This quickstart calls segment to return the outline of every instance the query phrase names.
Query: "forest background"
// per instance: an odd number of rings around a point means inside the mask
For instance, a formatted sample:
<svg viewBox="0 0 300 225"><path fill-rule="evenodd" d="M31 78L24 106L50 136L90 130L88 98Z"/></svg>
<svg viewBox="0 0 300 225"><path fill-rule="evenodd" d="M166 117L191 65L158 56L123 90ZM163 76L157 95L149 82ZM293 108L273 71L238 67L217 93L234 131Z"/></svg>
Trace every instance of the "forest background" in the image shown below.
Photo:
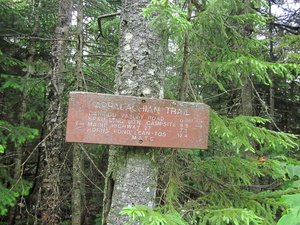
<svg viewBox="0 0 300 225"><path fill-rule="evenodd" d="M144 206L125 208L122 213L140 221L158 224L297 224L300 220L298 216L300 208L300 166L299 155L300 113L299 73L300 47L300 14L298 1L230 0L173 0L153 0L143 13L153 28L162 33L167 44L166 63L165 99L207 103L211 107L209 145L207 150L175 149L159 149L159 173L157 191L157 207L154 211ZM70 91L77 90L113 94L118 49L121 1L90 0L80 1L33 0L29 1L0 0L0 192L0 224L51 224L101 224L106 170L108 165L108 145L75 145L64 142L67 103ZM63 3L68 3L69 7L64 8ZM57 54L60 44L62 50Z"/></svg>

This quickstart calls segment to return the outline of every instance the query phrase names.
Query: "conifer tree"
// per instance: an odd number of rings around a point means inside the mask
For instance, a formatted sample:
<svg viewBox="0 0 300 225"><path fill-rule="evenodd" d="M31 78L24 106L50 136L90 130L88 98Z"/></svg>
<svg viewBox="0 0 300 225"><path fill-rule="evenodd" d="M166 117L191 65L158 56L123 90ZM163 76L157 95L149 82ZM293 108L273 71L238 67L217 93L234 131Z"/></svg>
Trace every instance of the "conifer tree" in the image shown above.
<svg viewBox="0 0 300 225"><path fill-rule="evenodd" d="M83 166L84 159L84 155L82 151L82 144L73 144L73 161L72 176L73 180L72 193L72 225L79 225L83 224L85 220L84 216L85 200L85 184L83 176L84 167ZM76 51L75 55L76 69L75 75L76 83L76 90L79 91L83 90L83 46L83 19L84 9L83 0L78 0L76 9L77 13L76 36L77 36Z"/></svg>
<svg viewBox="0 0 300 225"><path fill-rule="evenodd" d="M62 168L63 156L65 155L63 150L64 136L64 131L63 127L64 119L64 104L65 94L64 89L65 57L68 45L69 26L71 21L73 2L72 0L63 0L59 2L58 19L55 32L55 39L52 43L51 60L51 68L49 72L50 81L47 87L47 98L49 105L46 117L46 125L47 129L44 146L43 153L42 177L41 198L40 205L38 206L41 213L42 220L42 224L57 224L61 222L61 204L61 184L60 175Z"/></svg>
<svg viewBox="0 0 300 225"><path fill-rule="evenodd" d="M137 1L133 0L122 1L121 26L121 33L119 45L119 56L116 68L116 94L150 97L163 98L164 68L164 61L165 55L164 46L161 38L159 34L153 31L141 13L147 6L150 1L146 0ZM157 180L157 165L155 161L155 157L157 150L151 148L137 147L127 147L111 146L109 156L109 167L107 171L103 220L103 224L125 224L128 220L128 218L119 214L123 207L139 205L146 205L153 209L155 206L155 199Z"/></svg>
<svg viewBox="0 0 300 225"><path fill-rule="evenodd" d="M54 35L58 16L58 5L66 1L48 0L0 0L0 224L37 224L66 223L99 224L101 220L104 182L109 145L63 145L64 136L63 121L69 91L78 90L162 98L162 85L165 90L165 98L205 103L211 106L209 145L208 150L194 149L161 149L159 158L154 157L158 149L145 148L111 147L107 174L104 216L106 223L115 224L132 221L148 224L291 224L299 221L300 181L299 137L281 132L300 133L299 122L299 23L299 7L294 5L297 1L269 0L181 0L123 1L123 16L119 16L120 0L84 0L83 38L78 36L81 32L73 26L74 36ZM144 174L154 177L151 192L156 189L156 199L152 193L151 207L144 201L149 195L139 191L146 183ZM166 72L162 75L164 56L158 42L167 40L169 44L166 53ZM48 62L53 60L52 68L67 64L65 68L49 72ZM115 68L117 61L120 20L122 28L118 64ZM57 45L62 43L62 54L69 52L63 61L58 53ZM134 204L128 204L122 193L126 194ZM134 29L133 24L142 25L143 29ZM136 195L132 197L130 188L135 188ZM123 179L129 174L130 181ZM39 181L45 181L41 187ZM84 213L79 205L86 209ZM153 32L153 25L158 30ZM164 35L157 35L162 30Z"/></svg>

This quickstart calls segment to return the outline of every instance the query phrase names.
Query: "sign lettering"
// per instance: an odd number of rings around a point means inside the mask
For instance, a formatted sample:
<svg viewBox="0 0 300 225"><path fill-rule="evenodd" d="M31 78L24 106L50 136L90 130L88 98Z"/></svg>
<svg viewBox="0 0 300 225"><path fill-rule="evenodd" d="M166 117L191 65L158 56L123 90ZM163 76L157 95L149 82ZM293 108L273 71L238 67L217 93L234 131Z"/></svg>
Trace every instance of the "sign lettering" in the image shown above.
<svg viewBox="0 0 300 225"><path fill-rule="evenodd" d="M194 103L139 97L113 95L105 94L80 92L71 92L70 96L67 123L66 142L72 142L122 145L162 147L206 149L207 145L209 121L209 106L202 103Z"/></svg>

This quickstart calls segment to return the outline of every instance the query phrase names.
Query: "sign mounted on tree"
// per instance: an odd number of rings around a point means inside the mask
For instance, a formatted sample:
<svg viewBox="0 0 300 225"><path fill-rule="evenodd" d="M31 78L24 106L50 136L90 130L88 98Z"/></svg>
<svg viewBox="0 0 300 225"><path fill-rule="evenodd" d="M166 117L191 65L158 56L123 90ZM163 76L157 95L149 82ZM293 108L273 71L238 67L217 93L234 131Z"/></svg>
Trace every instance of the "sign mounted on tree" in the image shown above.
<svg viewBox="0 0 300 225"><path fill-rule="evenodd" d="M72 142L121 145L159 147L206 149L207 147L209 120L209 106L202 103L193 103L168 100L139 97L126 96L81 92L71 92L70 95L67 121L66 142Z"/></svg>

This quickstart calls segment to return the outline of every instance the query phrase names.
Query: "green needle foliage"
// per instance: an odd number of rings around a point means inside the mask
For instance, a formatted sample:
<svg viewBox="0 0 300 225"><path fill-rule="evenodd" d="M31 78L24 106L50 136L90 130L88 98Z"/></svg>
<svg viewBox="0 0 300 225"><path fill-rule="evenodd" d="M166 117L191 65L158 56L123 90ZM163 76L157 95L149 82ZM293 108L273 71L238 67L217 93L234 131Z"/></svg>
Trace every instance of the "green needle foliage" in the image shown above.
<svg viewBox="0 0 300 225"><path fill-rule="evenodd" d="M210 139L213 145L222 145L223 148L234 148L238 154L240 150L246 151L250 151L255 152L252 140L258 145L255 147L260 149L266 147L266 146L271 149L275 149L279 146L286 149L296 147L298 146L295 142L297 136L291 134L269 130L264 127L258 125L264 125L270 120L259 117L239 116L232 118L228 118L219 115L211 109L210 118Z"/></svg>
<svg viewBox="0 0 300 225"><path fill-rule="evenodd" d="M16 147L26 142L26 141L30 141L34 139L38 134L39 133L37 129L21 126L16 127L4 121L0 121L0 146L2 146L0 149L0 153L4 153L4 151L6 147L7 142L9 141L13 142L15 147Z"/></svg>
<svg viewBox="0 0 300 225"><path fill-rule="evenodd" d="M32 184L24 180L18 180L11 178L9 174L6 166L2 164L0 164L0 176L1 180L0 185L0 215L5 215L8 211L8 207L13 206L15 205L16 201L19 197L28 195L29 191L32 186Z"/></svg>
<svg viewBox="0 0 300 225"><path fill-rule="evenodd" d="M213 224L224 225L228 224L241 225L239 224L250 225L250 224L255 225L262 224L263 220L264 219L257 216L256 216L254 212L250 210L244 209L228 208L230 209L214 210L208 211L206 215L204 217L201 223L202 224Z"/></svg>
<svg viewBox="0 0 300 225"><path fill-rule="evenodd" d="M152 210L145 206L135 206L133 207L124 207L120 214L123 215L128 215L131 219L131 221L127 224L129 224L134 221L139 221L141 225L187 225L188 223L183 220L181 215L175 210L172 207L169 213L164 213L162 212L166 210L163 208L157 208L156 210Z"/></svg>
<svg viewBox="0 0 300 225"><path fill-rule="evenodd" d="M157 207L154 211L144 206L124 208L122 214L141 224L243 225L247 224L280 225L295 225L300 223L300 201L299 100L300 47L299 34L287 31L300 26L296 14L292 15L293 9L278 17L272 15L267 5L281 7L285 1L245 0L153 0L142 13L168 42L165 88L165 98L176 100L180 89L183 60L185 56L188 79L187 101L207 103L211 107L208 149L162 149L156 162L160 165L157 190ZM0 168L0 209L0 224L13 220L14 212L19 211L23 223L26 215L38 215L35 221L39 222L38 187L31 190L26 209L18 206L31 187L39 184L42 175L39 167L44 156L35 145L46 137L45 117L49 96L45 95L46 87L50 80L48 76L51 44L57 21L58 0L23 1L0 0ZM118 51L120 16L102 18L100 26L97 18L102 15L112 14L120 10L121 1L86 0L84 7L84 31L83 46L84 50L82 74L84 91L114 93L114 75ZM102 214L100 204L104 183L102 175L94 175L106 172L107 145L88 147L89 160L85 160L83 173L86 179L82 196L88 203L85 223L100 222ZM65 100L69 92L74 90L76 79L73 75L75 66L74 55L77 37L72 33L75 29L72 22L69 50L67 54L64 76ZM63 182L58 187L67 192L72 189L70 185L72 164L69 155L62 159L65 165L60 169ZM251 86L252 116L242 116L242 90L248 82ZM66 194L61 203L66 215L71 215L70 195ZM25 166L19 171L15 168L17 155ZM61 150L68 153L71 147L67 144ZM63 223L68 224L70 218L66 216ZM20 174L30 183L19 178ZM190 3L191 13L188 17ZM61 110L66 111L65 105Z"/></svg>
<svg viewBox="0 0 300 225"><path fill-rule="evenodd" d="M183 10L177 5L171 1L167 0L152 0L148 7L144 10L142 14L148 19L152 19L150 23L153 27L161 29L163 27L164 34L168 34L168 36L177 37L182 38L182 35L190 29L192 25L187 19L187 13Z"/></svg>

